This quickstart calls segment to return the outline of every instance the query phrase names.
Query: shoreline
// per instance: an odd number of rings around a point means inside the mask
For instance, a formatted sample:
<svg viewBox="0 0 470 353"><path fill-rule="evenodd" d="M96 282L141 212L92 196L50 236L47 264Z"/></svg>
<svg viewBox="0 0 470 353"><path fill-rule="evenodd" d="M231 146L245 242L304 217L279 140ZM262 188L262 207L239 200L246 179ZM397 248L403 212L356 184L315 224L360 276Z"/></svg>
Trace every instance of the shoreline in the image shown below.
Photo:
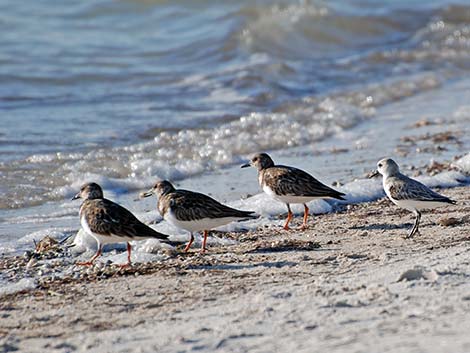
<svg viewBox="0 0 470 353"><path fill-rule="evenodd" d="M8 347L31 352L49 350L56 352L87 351L215 351L312 351L312 347L336 352L357 351L380 348L383 352L438 351L445 340L445 348L457 352L468 350L470 343L468 336L470 305L470 262L467 257L470 250L470 207L465 203L470 195L469 187L445 189L444 195L457 199L458 205L423 213L421 234L412 239L403 239L412 223L413 215L398 208L385 199L373 202L349 205L340 211L311 217L309 230L287 232L273 226L243 233L227 233L224 237L236 237L238 244L211 247L204 256L194 251L188 254L167 253L167 259L157 263L141 264L127 270L111 270L117 266L101 266L83 271L86 275L66 281L58 279L42 284L42 288L3 296L0 305L0 348ZM301 217L295 217L294 226L301 224Z"/></svg>
<svg viewBox="0 0 470 353"><path fill-rule="evenodd" d="M354 193L355 201L368 201L381 195L380 185L372 186L362 180L381 157L394 156L406 174L431 182L433 186L454 186L458 184L449 174L447 179L434 179L418 174L439 172L439 164L449 165L459 156L469 153L469 141L466 134L469 117L466 96L461 94L470 86L470 80L464 79L447 84L434 90L419 93L403 100L393 101L377 109L373 117L352 128L339 129L327 139L296 147L289 147L281 150L269 151L277 163L295 166L308 172L327 185L331 185L341 191ZM70 184L63 192L61 200L29 208L2 210L0 216L3 221L0 227L0 252L7 255L22 254L34 239L39 240L49 234L59 240L75 232L79 226L77 215L79 205L68 200L85 181L96 181L104 188L106 197L126 207L145 223L154 222L158 216L155 211L156 199L134 202L138 192L123 192L128 189L141 191L148 189L159 176L158 172L148 186L143 178L137 183L121 183L112 178L93 174L72 179ZM241 205L250 209L255 205L258 212L271 217L285 211L283 204L272 205L262 198L251 199L256 205L243 202L247 196L261 193L254 170L241 172L238 164L207 172L174 183L179 187L208 194L220 201L234 206ZM180 235L175 229L163 223L156 225L156 229L164 233ZM329 211L329 204L313 203L313 212ZM465 170L465 181L469 183L470 164L468 160ZM340 190L345 183L350 185L349 190ZM164 177L172 177L164 172ZM227 231L235 229L222 228ZM355 185L351 184L356 181L360 181Z"/></svg>

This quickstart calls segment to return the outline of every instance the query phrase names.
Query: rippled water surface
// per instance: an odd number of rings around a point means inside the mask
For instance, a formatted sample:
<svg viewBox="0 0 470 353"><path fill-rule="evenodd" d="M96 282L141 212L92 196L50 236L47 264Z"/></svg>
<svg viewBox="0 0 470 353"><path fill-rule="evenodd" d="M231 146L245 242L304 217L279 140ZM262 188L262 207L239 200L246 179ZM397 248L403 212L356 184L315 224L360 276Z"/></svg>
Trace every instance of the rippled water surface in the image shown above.
<svg viewBox="0 0 470 353"><path fill-rule="evenodd" d="M361 0L337 1L240 1L236 2L204 1L113 1L103 0L75 2L3 0L0 5L0 208L5 210L29 207L65 199L84 181L95 180L118 192L129 192L148 186L157 178L185 179L194 175L214 172L238 163L253 152L306 146L375 118L377 109L444 86L457 79L468 76L470 65L470 5L463 1L383 1ZM4 213L3 218L10 219L12 213Z"/></svg>

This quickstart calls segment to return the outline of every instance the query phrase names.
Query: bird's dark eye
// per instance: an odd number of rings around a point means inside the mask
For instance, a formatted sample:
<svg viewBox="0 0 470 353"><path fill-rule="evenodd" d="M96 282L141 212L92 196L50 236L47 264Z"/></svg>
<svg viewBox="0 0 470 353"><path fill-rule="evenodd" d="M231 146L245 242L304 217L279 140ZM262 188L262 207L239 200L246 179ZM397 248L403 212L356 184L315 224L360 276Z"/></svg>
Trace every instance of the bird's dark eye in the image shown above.
<svg viewBox="0 0 470 353"><path fill-rule="evenodd" d="M382 164L380 163L379 162L378 167L382 167Z"/></svg>

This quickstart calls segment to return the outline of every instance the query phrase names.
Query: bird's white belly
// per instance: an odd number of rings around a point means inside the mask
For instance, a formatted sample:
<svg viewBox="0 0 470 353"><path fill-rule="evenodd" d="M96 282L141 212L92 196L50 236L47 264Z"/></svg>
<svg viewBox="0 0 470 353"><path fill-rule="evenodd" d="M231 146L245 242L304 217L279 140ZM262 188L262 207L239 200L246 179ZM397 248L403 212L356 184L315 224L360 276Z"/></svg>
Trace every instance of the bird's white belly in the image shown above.
<svg viewBox="0 0 470 353"><path fill-rule="evenodd" d="M426 209L432 209L434 208L443 206L448 205L448 203L433 201L429 201L407 200L396 200L392 198L389 196L393 203L402 208L412 211Z"/></svg>
<svg viewBox="0 0 470 353"><path fill-rule="evenodd" d="M299 203L306 203L318 198L319 197L306 196L284 195L277 195L269 186L265 185L263 187L263 191L274 199L284 203L294 204Z"/></svg>
<svg viewBox="0 0 470 353"><path fill-rule="evenodd" d="M82 227L84 231L93 237L98 243L102 245L111 243L115 243L131 241L137 240L139 239L133 238L124 237L113 235L102 235L91 231L90 227L86 221L85 217L81 217L80 222Z"/></svg>
<svg viewBox="0 0 470 353"><path fill-rule="evenodd" d="M206 218L198 220L186 221L178 220L170 210L165 214L164 219L173 225L179 228L184 229L190 232L196 232L205 230L209 230L220 226L225 225L233 221L237 221L243 218L232 217L216 218Z"/></svg>

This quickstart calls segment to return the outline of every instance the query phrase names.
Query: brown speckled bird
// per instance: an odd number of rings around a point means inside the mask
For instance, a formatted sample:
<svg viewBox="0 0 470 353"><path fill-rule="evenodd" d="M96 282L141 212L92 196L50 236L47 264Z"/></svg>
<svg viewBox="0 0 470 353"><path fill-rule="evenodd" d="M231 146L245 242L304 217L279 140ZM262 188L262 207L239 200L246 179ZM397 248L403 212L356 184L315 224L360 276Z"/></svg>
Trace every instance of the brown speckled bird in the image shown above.
<svg viewBox="0 0 470 353"><path fill-rule="evenodd" d="M222 204L209 196L199 193L186 190L177 189L168 181L159 181L147 192L141 193L140 197L147 197L156 194L158 198L157 208L162 217L167 221L177 227L189 231L191 235L190 239L184 251L188 251L194 240L193 232L203 231L204 237L202 245L201 252L206 251L206 243L208 234L208 230L227 224L233 221L240 221L258 217L250 211L241 211Z"/></svg>
<svg viewBox="0 0 470 353"><path fill-rule="evenodd" d="M141 222L129 211L123 207L103 197L103 192L101 187L95 183L87 183L81 187L80 191L74 196L72 200L80 198L84 200L79 211L81 225L84 231L93 237L97 241L98 249L96 253L89 261L78 263L80 265L92 265L96 258L100 256L102 251L102 245L110 243L127 242L128 262L124 266L129 266L131 263L131 246L128 241L142 240L152 238L163 240L168 239L168 235L160 233L154 230Z"/></svg>
<svg viewBox="0 0 470 353"><path fill-rule="evenodd" d="M342 197L346 194L337 191L323 184L307 173L299 169L292 167L279 165L275 165L273 161L267 153L260 153L253 156L249 163L242 165L241 168L253 166L258 169L258 177L259 183L264 192L277 200L286 204L288 212L287 219L284 226L285 231L289 229L289 224L293 216L290 206L291 203L302 203L304 206L304 214L303 223L300 229L306 229L309 210L306 203L315 199L331 199L346 200Z"/></svg>

